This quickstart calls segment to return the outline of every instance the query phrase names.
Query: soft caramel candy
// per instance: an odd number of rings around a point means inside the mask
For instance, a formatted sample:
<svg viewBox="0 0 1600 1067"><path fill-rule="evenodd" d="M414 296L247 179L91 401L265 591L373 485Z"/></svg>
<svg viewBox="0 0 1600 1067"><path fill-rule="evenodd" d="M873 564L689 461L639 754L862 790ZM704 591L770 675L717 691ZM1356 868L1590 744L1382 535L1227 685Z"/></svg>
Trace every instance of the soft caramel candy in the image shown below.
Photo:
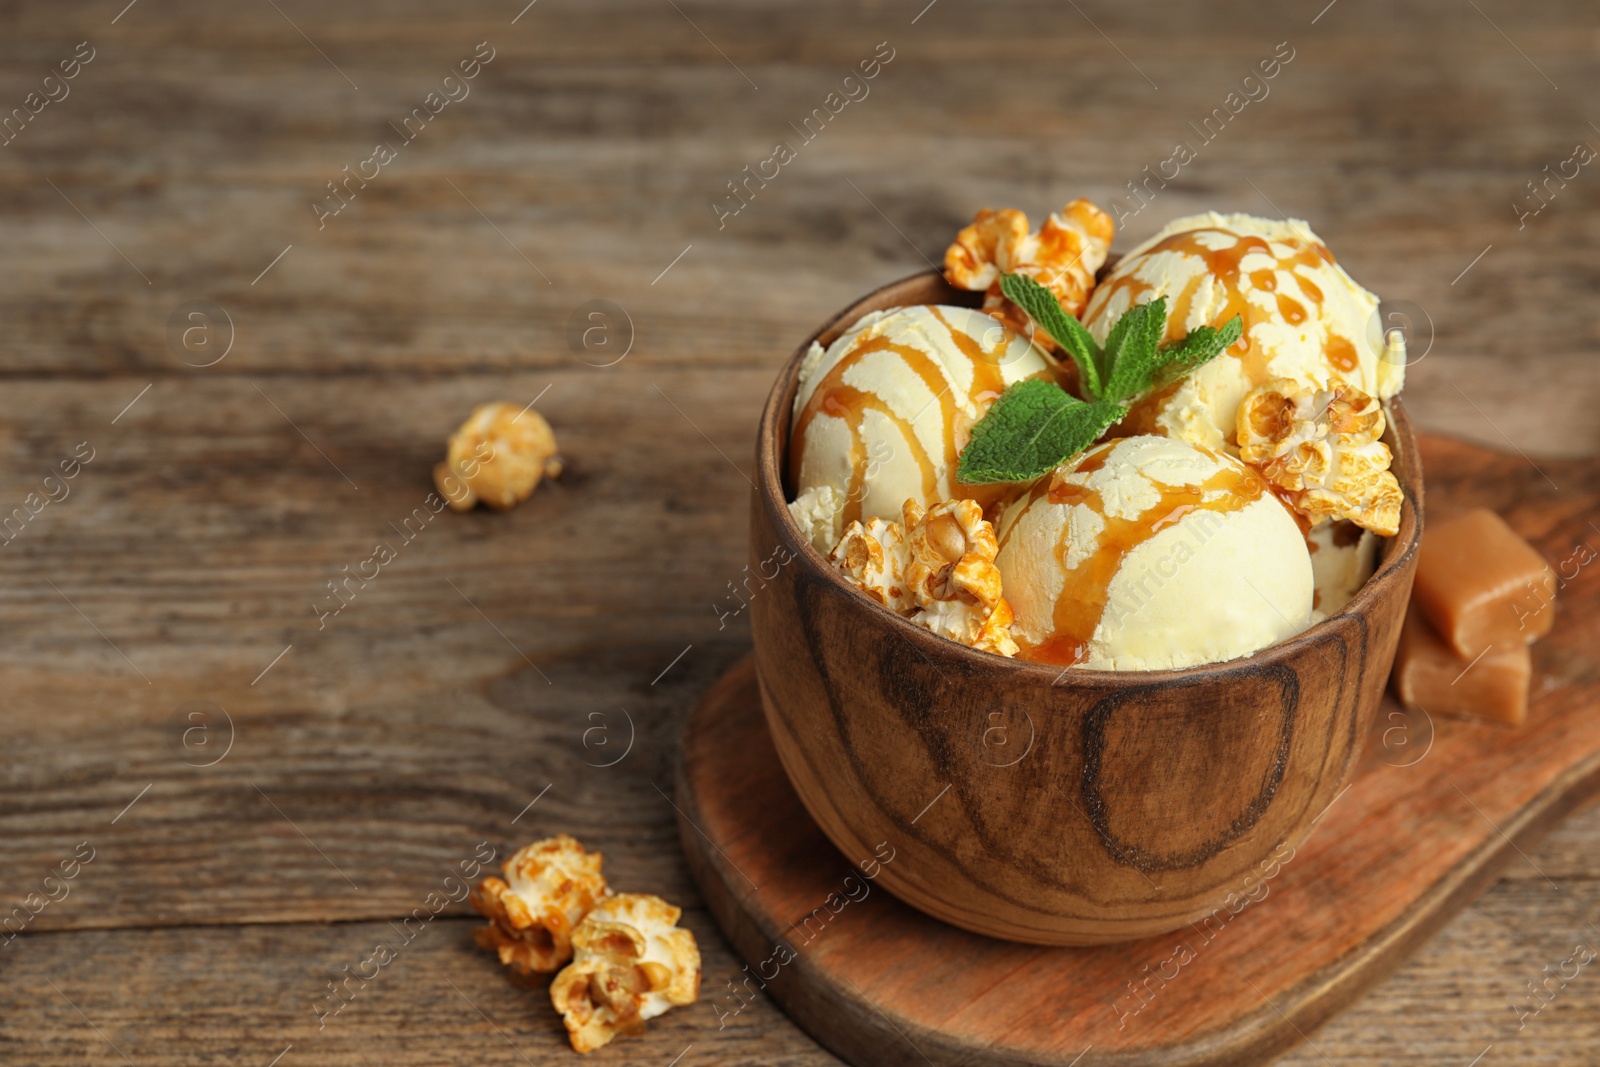
<svg viewBox="0 0 1600 1067"><path fill-rule="evenodd" d="M1469 716L1517 726L1526 718L1531 666L1528 644L1520 642L1493 646L1477 658L1458 655L1422 617L1414 601L1405 620L1396 655L1393 676L1397 692L1405 707L1441 714Z"/></svg>
<svg viewBox="0 0 1600 1067"><path fill-rule="evenodd" d="M1539 553L1492 511L1481 507L1427 526L1420 548L1412 601L1455 652L1470 659L1492 645L1497 652L1525 645L1548 633L1553 623L1555 575Z"/></svg>

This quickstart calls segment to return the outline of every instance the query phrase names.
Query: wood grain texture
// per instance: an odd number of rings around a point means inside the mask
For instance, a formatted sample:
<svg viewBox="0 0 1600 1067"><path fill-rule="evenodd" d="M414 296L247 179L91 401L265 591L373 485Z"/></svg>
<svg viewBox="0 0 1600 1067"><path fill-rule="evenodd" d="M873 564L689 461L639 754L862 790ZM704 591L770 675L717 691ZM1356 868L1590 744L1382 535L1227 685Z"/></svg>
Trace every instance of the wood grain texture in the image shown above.
<svg viewBox="0 0 1600 1067"><path fill-rule="evenodd" d="M523 1062L480 1017L434 1013L433 961L386 977L384 1013L345 1012L325 1046L304 992L338 970L344 924L399 919L480 839L505 849L559 829L601 846L616 880L684 902L708 953L707 990L738 973L696 905L667 802L677 727L696 698L749 648L746 613L717 623L746 554L751 435L780 361L833 307L926 264L980 205L1018 205L1035 216L1076 194L1108 201L1285 38L1298 50L1281 77L1117 238L1124 249L1176 215L1214 207L1308 217L1361 282L1426 310L1437 342L1411 370L1405 401L1419 425L1525 453L1565 488L1556 456L1600 449L1594 254L1600 226L1591 167L1521 231L1508 203L1585 134L1600 92L1590 5L1478 3L1492 23L1454 0L1322 6L999 3L901 2L596 1L502 0L239 4L162 0L61 5L29 0L0 6L0 115L85 39L98 55L0 157L0 515L84 440L98 456L0 555L0 914L17 906L80 840L100 850L71 889L0 955L0 1061L26 1063L124 1062L42 979L49 976L138 1063L270 1062L279 1006L311 1034L280 1063ZM1600 816L1586 814L1529 854L1560 892L1527 867L1513 872L1389 981L1284 1062L1424 1065L1526 1059L1587 1065L1600 1035L1600 994L1577 980L1509 1044L1491 1029L1524 981L1567 955L1569 899L1598 905ZM321 632L311 601L421 502L448 430L479 401L538 397L574 470L512 515L451 516L434 524ZM759 998L723 1031L703 1012L678 1044L652 1037L590 1058L662 1066L693 1040L683 1063L836 1062ZM499 51L476 84L321 232L309 204L484 39ZM710 203L884 39L896 60L753 204L719 231ZM540 1004L497 980L460 933L457 982L536 1063L565 1058ZM237 343L215 367L183 363L166 334L174 310L206 298L232 316ZM592 298L613 299L632 317L635 345L615 367L568 345L568 319ZM227 710L238 736L221 763L182 744L186 704L200 699ZM604 769L628 734L625 707L638 730L630 755Z"/></svg>
<svg viewBox="0 0 1600 1067"><path fill-rule="evenodd" d="M934 917L981 934L1035 944L1082 945L1123 941L1177 929L1214 909L1216 898L1283 847L1296 845L1346 784L1384 690L1410 588L1422 526L1423 471L1403 404L1392 405L1386 438L1406 501L1397 537L1384 540L1376 572L1346 609L1293 638L1247 658L1181 670L1130 673L1061 668L982 653L939 638L870 603L808 544L788 513L789 430L801 361L814 342L826 346L864 313L907 305L976 303L931 271L883 287L840 312L797 349L774 383L758 431L748 570L760 587L749 608L760 694L773 746L806 810L841 851L865 856L881 840L894 840L900 861L882 870L881 885ZM992 743L996 733L1016 736L1010 748Z"/></svg>
<svg viewBox="0 0 1600 1067"><path fill-rule="evenodd" d="M760 989L774 996L813 1036L854 1064L1242 1065L1260 1063L1287 1048L1403 960L1557 822L1600 790L1600 681L1588 652L1600 638L1600 591L1564 589L1559 626L1534 649L1537 681L1528 723L1520 730L1405 713L1389 702L1371 728L1353 782L1318 816L1311 835L1254 862L1213 894L1209 914L1180 930L1121 945L1054 949L1012 944L956 930L897 901L889 872L919 858L919 828L887 826L880 841L832 852L798 796L766 769L780 754L760 708L771 696L758 658L736 667L707 695L687 729L679 788L683 845L712 910L748 966L746 984L723 992L723 1011ZM1423 442L1431 497L1447 508L1494 505L1549 558L1567 559L1574 544L1600 544L1589 518L1600 503L1600 464L1563 464L1563 494L1521 477L1525 462L1438 437ZM1562 933L1576 939L1530 976L1544 991L1518 990L1489 1027L1500 1039L1527 1029L1595 957L1600 935L1591 901L1570 896L1560 904ZM1071 829L1072 808L1039 786L1031 792L1041 823ZM1156 899L1189 889L1182 869L1144 874ZM1036 831L1021 838L1044 850L1049 837Z"/></svg>

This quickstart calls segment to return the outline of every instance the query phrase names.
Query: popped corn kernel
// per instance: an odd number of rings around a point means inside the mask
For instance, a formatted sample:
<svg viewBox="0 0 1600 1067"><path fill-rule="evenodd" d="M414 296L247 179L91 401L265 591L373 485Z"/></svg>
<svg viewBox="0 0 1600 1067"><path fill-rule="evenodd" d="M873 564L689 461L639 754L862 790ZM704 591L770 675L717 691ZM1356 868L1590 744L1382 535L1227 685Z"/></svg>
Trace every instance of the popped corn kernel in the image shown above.
<svg viewBox="0 0 1600 1067"><path fill-rule="evenodd" d="M956 240L947 248L945 256L945 276L950 285L969 290L985 291L996 283L1015 257L1016 251L1029 233L1027 214L1015 209L982 209L976 214L972 223L958 232Z"/></svg>
<svg viewBox="0 0 1600 1067"><path fill-rule="evenodd" d="M474 932L479 946L497 952L500 962L520 972L554 972L573 956L573 930L596 904L611 894L601 873L602 855L586 851L578 841L565 834L526 845L502 864L507 880L492 876L482 879L472 895L473 906L489 920L489 925Z"/></svg>
<svg viewBox="0 0 1600 1067"><path fill-rule="evenodd" d="M1113 219L1086 199L1070 201L1060 212L1051 214L1036 233L1030 233L1026 214L1013 209L979 211L971 225L962 229L945 253L945 277L953 287L986 291L982 310L1025 333L1031 329L1030 317L1002 294L999 284L1003 273L1024 273L1052 291L1067 312L1080 318L1087 306L1097 272L1107 258L1115 227ZM1035 342L1054 349L1048 336L1037 332Z"/></svg>
<svg viewBox="0 0 1600 1067"><path fill-rule="evenodd" d="M898 524L873 517L865 523L854 521L849 524L829 555L829 561L869 598L899 614L906 614L916 606L906 582L905 574L908 558L903 528Z"/></svg>
<svg viewBox="0 0 1600 1067"><path fill-rule="evenodd" d="M1001 575L994 562L998 549L993 527L974 500L941 501L925 511L914 499L904 502L901 524L874 518L866 524L852 521L829 557L836 568L869 598L939 635L968 646L1010 657L1019 651L1009 631L1013 611L1003 596Z"/></svg>
<svg viewBox="0 0 1600 1067"><path fill-rule="evenodd" d="M1321 389L1308 388L1290 379L1274 379L1248 393L1237 415L1237 435L1243 460L1256 468L1312 527L1329 520L1346 519L1389 538L1398 532L1403 493L1390 469L1392 453L1379 439L1387 426L1379 399L1338 380Z"/></svg>
<svg viewBox="0 0 1600 1067"><path fill-rule="evenodd" d="M618 894L599 903L573 932L574 960L555 977L550 989L551 1003L562 1016L573 1049L583 1054L604 1046L620 1034L636 1035L645 1031L645 1021L676 1007L694 1003L698 998L702 962L693 933L676 925L682 910L651 894Z"/></svg>
<svg viewBox="0 0 1600 1067"><path fill-rule="evenodd" d="M450 507L458 511L468 511L480 501L493 509L509 509L529 497L543 478L560 476L563 464L559 456L555 436L548 422L536 411L503 401L479 405L449 438L446 460L435 466L433 473L435 485Z"/></svg>

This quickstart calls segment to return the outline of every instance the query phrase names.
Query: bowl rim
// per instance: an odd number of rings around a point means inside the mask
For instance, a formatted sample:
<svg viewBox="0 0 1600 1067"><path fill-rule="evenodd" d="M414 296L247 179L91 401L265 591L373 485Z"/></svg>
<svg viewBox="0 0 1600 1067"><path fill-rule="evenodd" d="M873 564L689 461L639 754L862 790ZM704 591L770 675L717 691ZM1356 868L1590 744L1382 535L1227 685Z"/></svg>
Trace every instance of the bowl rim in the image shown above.
<svg viewBox="0 0 1600 1067"><path fill-rule="evenodd" d="M1393 453L1392 464L1404 496L1400 528L1395 537L1382 539L1375 571L1345 606L1285 641L1233 659L1180 668L1120 671L1058 666L984 652L934 634L860 594L802 534L789 511L785 484L792 404L798 389L798 369L813 343L830 343L862 316L876 309L909 306L914 302L884 303L896 293L933 287L944 291L937 301L914 301L973 307L981 294L952 288L937 269L927 269L886 284L849 303L802 342L783 365L763 407L758 429L754 493L775 533L809 577L848 595L848 601L876 616L923 655L944 655L975 671L1003 670L1037 682L1049 677L1052 687L1068 679L1075 688L1110 689L1136 685L1172 685L1287 665L1330 640L1335 640L1348 615L1366 618L1385 587L1407 580L1407 562L1417 553L1423 526L1423 485L1421 461L1413 428L1399 396L1383 402L1387 425L1384 439Z"/></svg>

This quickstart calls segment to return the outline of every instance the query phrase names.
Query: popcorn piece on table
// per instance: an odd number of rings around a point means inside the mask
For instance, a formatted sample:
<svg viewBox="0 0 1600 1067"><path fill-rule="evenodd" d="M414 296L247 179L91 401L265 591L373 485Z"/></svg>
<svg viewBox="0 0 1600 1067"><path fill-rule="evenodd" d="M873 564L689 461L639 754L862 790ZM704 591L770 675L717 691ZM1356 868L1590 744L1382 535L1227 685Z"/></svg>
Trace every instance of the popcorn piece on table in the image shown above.
<svg viewBox="0 0 1600 1067"><path fill-rule="evenodd" d="M951 286L986 292L982 309L1025 333L1032 333L1029 317L1000 292L1000 278L1003 273L1025 273L1051 290L1068 313L1080 317L1088 303L1098 269L1105 263L1114 232L1114 220L1090 202L1081 198L1068 203L1060 213L1052 213L1036 233L1030 233L1027 215L1015 209L981 210L945 252L945 275ZM1039 332L1034 340L1047 347L1055 347L1048 337Z"/></svg>
<svg viewBox="0 0 1600 1067"><path fill-rule="evenodd" d="M576 958L555 977L550 990L552 1004L562 1016L573 1048L582 1054L604 1046L619 1034L641 1034L646 1021L675 1007L694 1003L698 998L702 962L692 932L676 927L682 910L653 895L621 894L609 897L595 907L572 934Z"/></svg>
<svg viewBox="0 0 1600 1067"><path fill-rule="evenodd" d="M851 522L829 558L837 569L869 598L939 635L980 650L1013 657L1018 651L1009 629L1014 613L1003 595L1001 575L994 562L998 548L993 528L974 500L954 500L938 503L926 511L913 499L903 504L903 524L874 518L867 523Z"/></svg>
<svg viewBox="0 0 1600 1067"><path fill-rule="evenodd" d="M1334 382L1327 388L1309 388L1291 379L1274 379L1248 393L1237 415L1237 436L1243 460L1257 469L1311 528L1329 519L1348 519L1387 538L1397 534L1403 494L1390 468L1391 452L1379 439L1386 425L1380 401L1346 383Z"/></svg>
<svg viewBox="0 0 1600 1067"><path fill-rule="evenodd" d="M508 881L492 876L482 879L472 896L473 906L491 922L474 934L479 945L497 952L501 963L522 972L554 972L573 955L573 931L596 904L611 894L601 873L602 854L586 851L579 842L566 834L528 844L502 864Z"/></svg>
<svg viewBox="0 0 1600 1067"><path fill-rule="evenodd" d="M452 509L465 512L481 501L494 509L509 509L530 496L542 478L559 476L563 466L551 426L537 411L502 402L479 405L449 438L447 459L434 467L434 483Z"/></svg>

